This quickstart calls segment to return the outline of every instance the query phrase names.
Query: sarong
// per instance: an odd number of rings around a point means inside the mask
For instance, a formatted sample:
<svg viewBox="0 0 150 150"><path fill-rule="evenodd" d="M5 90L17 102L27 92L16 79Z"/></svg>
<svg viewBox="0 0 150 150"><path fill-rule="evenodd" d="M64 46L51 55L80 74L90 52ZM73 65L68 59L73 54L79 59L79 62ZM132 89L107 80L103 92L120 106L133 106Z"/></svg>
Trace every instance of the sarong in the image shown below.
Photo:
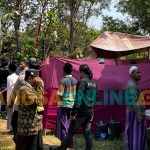
<svg viewBox="0 0 150 150"><path fill-rule="evenodd" d="M62 141L63 140L64 140L67 134L70 124L70 114L72 109L70 108L63 107L59 107L57 110L57 116L56 127L55 136Z"/></svg>
<svg viewBox="0 0 150 150"><path fill-rule="evenodd" d="M147 141L146 124L146 119L144 115L143 117L143 122L141 123L139 123L137 117L135 113L131 112L130 113L127 109L126 111L126 120L124 136L124 144L125 150L146 150L147 148Z"/></svg>
<svg viewBox="0 0 150 150"><path fill-rule="evenodd" d="M7 105L7 130L12 130L11 121L13 112L13 108L9 108Z"/></svg>

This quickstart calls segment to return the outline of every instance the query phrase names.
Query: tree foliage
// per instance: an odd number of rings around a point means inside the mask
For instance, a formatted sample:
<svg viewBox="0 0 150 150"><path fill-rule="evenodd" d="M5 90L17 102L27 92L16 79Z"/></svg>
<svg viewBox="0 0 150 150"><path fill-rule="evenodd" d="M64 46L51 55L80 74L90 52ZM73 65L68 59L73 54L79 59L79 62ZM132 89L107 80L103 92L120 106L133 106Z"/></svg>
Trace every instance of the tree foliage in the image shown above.
<svg viewBox="0 0 150 150"><path fill-rule="evenodd" d="M23 54L30 55L28 54L27 46L24 50L25 42L26 42L30 39L29 38L28 36L32 36L33 39L33 33L37 32L35 31L37 27L37 22L38 18L40 18L42 14L42 10L45 5L45 2L47 5L47 0L44 0L44 2L43 4L43 0L33 0L35 1L29 0L8 0L4 1L1 1L1 7L3 7L3 12L4 14L2 20L2 27L4 35L4 44L7 40L8 36L10 32L13 33L12 37L14 40L12 44L13 44L13 48L12 46L11 48L13 51L13 53L19 54L21 58L21 55L26 56ZM7 50L3 48L3 52L7 52ZM10 49L10 47L8 47L8 51ZM10 56L12 54L12 51L9 52L11 53ZM27 29L30 28L30 31ZM23 34L26 33L26 35ZM35 39L35 34L34 37ZM15 51L14 49L15 47Z"/></svg>
<svg viewBox="0 0 150 150"><path fill-rule="evenodd" d="M150 33L150 25L149 27L150 21L150 2L147 0L120 0L116 6L118 11L123 13L127 13L130 17L131 19L132 17L132 22L138 27L140 28L138 29L142 29L146 32Z"/></svg>
<svg viewBox="0 0 150 150"><path fill-rule="evenodd" d="M69 53L73 52L74 50L86 47L98 36L100 32L94 29L90 29L87 25L88 21L91 16L98 16L102 14L102 9L109 7L111 0L105 0L107 1L99 0L39 0L33 0L35 1L29 0L0 0L0 6L4 8L2 23L2 29L4 34L3 43L3 53L8 53L11 55L16 55L18 58L23 57L29 57L34 56L34 48L37 55L43 56L45 57L49 55L56 55L65 56ZM80 56L82 57L82 53Z"/></svg>
<svg viewBox="0 0 150 150"><path fill-rule="evenodd" d="M112 17L107 16L103 16L103 23L101 31L102 34L104 31L110 31L119 32L133 34L141 35L141 31L140 31L138 26L129 20L128 19L124 20L121 20L117 18L118 19L115 19Z"/></svg>

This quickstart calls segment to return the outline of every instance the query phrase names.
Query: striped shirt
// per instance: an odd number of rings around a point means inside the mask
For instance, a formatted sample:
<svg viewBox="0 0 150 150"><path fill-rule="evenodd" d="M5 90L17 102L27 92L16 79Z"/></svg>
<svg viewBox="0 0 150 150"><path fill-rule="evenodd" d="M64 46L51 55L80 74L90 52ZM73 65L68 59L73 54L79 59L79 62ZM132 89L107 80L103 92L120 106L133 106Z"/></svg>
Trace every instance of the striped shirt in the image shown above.
<svg viewBox="0 0 150 150"><path fill-rule="evenodd" d="M57 103L58 107L65 107L72 108L74 104L76 95L76 86L77 82L75 78L73 77L71 76L73 75L68 75L64 77L60 82L58 87L57 96Z"/></svg>

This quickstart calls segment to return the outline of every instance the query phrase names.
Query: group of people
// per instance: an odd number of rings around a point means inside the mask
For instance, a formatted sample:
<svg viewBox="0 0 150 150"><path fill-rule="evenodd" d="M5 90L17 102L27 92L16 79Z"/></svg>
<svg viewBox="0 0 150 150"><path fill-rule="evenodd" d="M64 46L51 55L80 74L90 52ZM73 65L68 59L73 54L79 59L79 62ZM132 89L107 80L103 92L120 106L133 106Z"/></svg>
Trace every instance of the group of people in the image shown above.
<svg viewBox="0 0 150 150"><path fill-rule="evenodd" d="M91 123L93 119L94 115L93 104L95 99L98 100L98 88L96 82L91 78L93 78L93 74L91 70L87 64L84 64L79 67L79 72L80 80L78 83L76 80L71 74L73 68L71 64L70 63L66 63L63 68L64 76L62 80L60 82L58 87L57 98L56 97L58 107L57 111L56 132L56 137L60 139L61 141L61 146L57 149L60 150L65 150L69 147L74 147L74 144L73 139L76 132L80 126L82 126L85 139L86 150L92 150L92 144L91 127Z"/></svg>
<svg viewBox="0 0 150 150"><path fill-rule="evenodd" d="M11 131L12 130L14 135L13 139L16 145L16 150L43 150L42 127L42 114L44 110L43 104L44 100L44 84L42 80L39 76L39 70L40 64L35 59L31 58L27 66L27 60L21 59L19 67L16 60L10 62L9 58L5 57L2 60L2 65L0 68L0 90L2 91L8 87L7 92L3 92L3 99L1 111L5 111L5 105L7 105L7 129ZM80 65L79 70L79 75L80 79L78 82L72 75L73 65L67 62L63 68L63 77L59 83L56 98L58 108L57 109L57 115L55 135L57 138L61 140L61 145L56 150L65 150L69 147L74 148L74 140L75 134L79 127L82 126L85 139L85 150L92 150L92 146L91 123L93 119L94 115L93 104L99 97L97 84L93 79L93 74L89 66L85 64ZM141 105L138 103L141 93L138 83L141 77L141 73L138 67L133 66L129 69L130 79L127 84L126 90L128 90L131 96L129 102L135 102L135 105L128 105L126 112L126 123L124 135L124 146L125 150L147 150L146 122L145 117L145 106Z"/></svg>
<svg viewBox="0 0 150 150"><path fill-rule="evenodd" d="M26 59L21 59L19 67L16 61L11 62L7 56L2 59L2 66L0 69L0 75L3 80L5 84L0 84L1 90L2 91L8 87L6 94L4 92L2 93L5 103L2 103L2 110L3 112L6 108L3 108L3 106L7 106L7 129L13 132L14 136L13 139L16 145L16 150L43 150L42 127L42 120L44 108L43 106L44 100L44 84L42 80L39 76L39 71L38 71L40 64L31 58L28 63L28 66ZM91 150L92 148L91 124L94 115L93 106L93 99L98 98L98 93L97 86L94 80L92 80L93 75L88 65L85 64L80 66L79 70L80 80L77 84L76 78L72 77L71 73L73 68L70 63L66 63L63 68L64 77L60 82L58 87L57 98L58 109L57 111L56 132L56 136L61 140L62 144L59 149L66 149L69 147L74 147L74 143L73 141L74 135L78 128L82 125L86 142L86 150Z"/></svg>
<svg viewBox="0 0 150 150"><path fill-rule="evenodd" d="M21 60L19 66L17 66L17 61L13 59L11 62L8 57L4 57L1 61L0 74L0 78L2 79L0 85L0 90L2 91L7 88L8 88L6 93L5 90L1 95L1 99L3 99L2 103L2 107L1 111L5 111L6 108L7 110L7 129L14 133L13 139L16 145L16 150L43 150L42 131L42 113L44 109L43 107L44 97L44 84L40 77L39 76L39 72L38 70L40 66L40 62L36 61L33 57L28 62L24 59Z"/></svg>
<svg viewBox="0 0 150 150"><path fill-rule="evenodd" d="M73 143L73 139L76 132L80 126L82 126L85 139L85 146L86 146L85 150L92 150L91 123L94 115L93 106L93 101L95 98L98 99L98 93L97 86L94 80L92 79L93 75L88 65L84 64L79 67L79 71L80 81L77 83L76 79L72 77L71 73L72 71L72 64L66 63L63 69L64 71L64 78L60 81L57 94L57 101L58 107L57 112L56 135L61 141L61 146L57 150L65 150L69 147L74 147ZM146 120L145 115L145 108L144 103L139 103L144 101L144 97L142 95L138 82L141 77L141 73L139 68L133 65L129 70L129 80L127 84L126 89L128 93L128 103L126 111L126 121L124 135L124 150L146 150L147 148Z"/></svg>

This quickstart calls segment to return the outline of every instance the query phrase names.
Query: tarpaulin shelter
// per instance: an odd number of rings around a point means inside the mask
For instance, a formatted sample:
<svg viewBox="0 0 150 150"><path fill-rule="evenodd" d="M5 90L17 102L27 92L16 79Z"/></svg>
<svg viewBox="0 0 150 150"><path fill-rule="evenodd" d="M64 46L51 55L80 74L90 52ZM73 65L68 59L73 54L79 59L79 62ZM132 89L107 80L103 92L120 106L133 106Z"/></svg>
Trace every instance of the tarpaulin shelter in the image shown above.
<svg viewBox="0 0 150 150"><path fill-rule="evenodd" d="M117 32L105 31L107 32L105 32L92 42L92 44L90 45L93 50L97 55L97 57L106 58L118 58L122 56L124 56L135 53L147 51L149 52L150 44L150 37L144 36L135 35L123 33Z"/></svg>
<svg viewBox="0 0 150 150"><path fill-rule="evenodd" d="M97 60L82 60L62 59L54 57L48 57L44 62L42 66L41 67L41 74L43 81L44 79L45 91L44 113L43 122L44 128L50 129L53 130L55 129L57 109L56 100L56 95L59 82L62 79L63 75L63 67L66 62L70 62L73 66L73 70L72 75L78 80L79 80L79 76L78 72L80 64L88 64L91 69L93 73L93 79L96 81L100 95L99 101L98 99L99 104L94 106L94 110L95 114L92 124L92 131L96 130L95 129L95 123L97 123L100 119L100 117L103 117L103 121L107 122L110 118L110 116L113 116L114 120L119 121L121 122L124 127L125 121L125 113L126 108L125 101L124 96L125 98L124 90L125 92L127 82L130 78L129 72L129 68L131 67L130 61L132 60L118 61L118 65L116 66L113 60L105 60L105 65L103 64L97 64ZM142 75L141 81L139 83L141 90L146 90L150 89L150 63L144 63L148 61L145 59L141 60L138 60L138 64L135 65L140 68ZM117 96L113 97L111 96L112 91Z"/></svg>

